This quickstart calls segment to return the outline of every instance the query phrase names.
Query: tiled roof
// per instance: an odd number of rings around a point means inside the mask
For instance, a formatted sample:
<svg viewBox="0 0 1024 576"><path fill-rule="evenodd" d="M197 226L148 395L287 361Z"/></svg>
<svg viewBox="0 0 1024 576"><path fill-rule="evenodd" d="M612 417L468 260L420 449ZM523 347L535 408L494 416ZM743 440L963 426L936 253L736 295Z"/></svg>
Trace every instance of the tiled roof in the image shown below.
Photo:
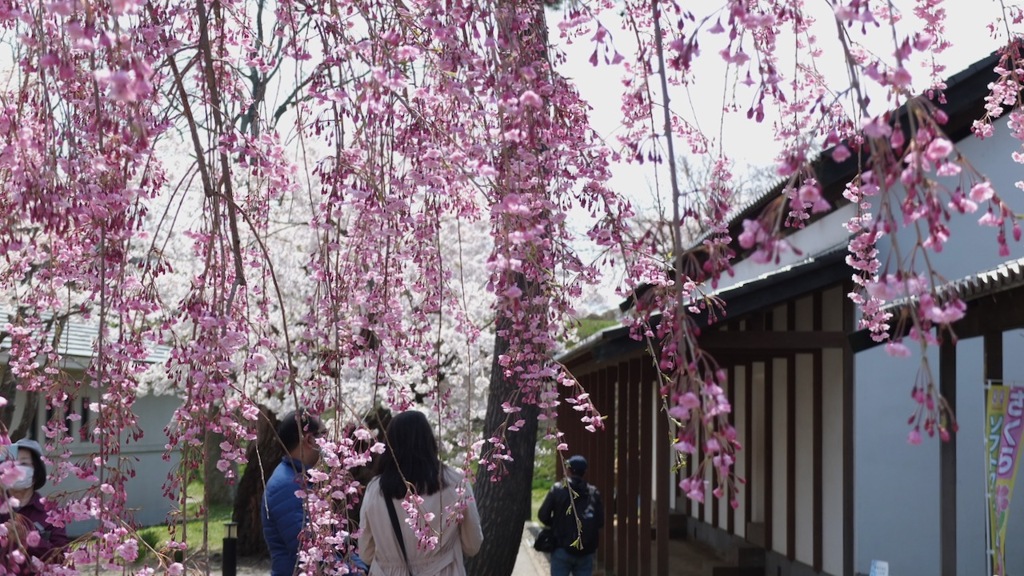
<svg viewBox="0 0 1024 576"><path fill-rule="evenodd" d="M988 85L995 77L993 69L1001 57L1000 51L996 51L948 78L946 82L945 100L937 104L950 118L945 128L947 135L955 141L971 136L971 123L985 113L983 105L989 94ZM812 163L826 199L835 207L849 203L843 195L846 183L859 171L857 155L852 156L843 162L836 162L832 156L833 147L818 153ZM783 178L763 192L750 196L746 201L730 210L727 222L734 240L738 237L742 220L755 218L771 201L778 198L789 179ZM689 248L699 247L712 233L706 232L696 238ZM897 116L905 113L905 106L896 111ZM737 249L737 254L743 254L743 250Z"/></svg>
<svg viewBox="0 0 1024 576"><path fill-rule="evenodd" d="M946 286L946 290L955 292L962 300L969 301L981 297L990 295L1005 290L1018 287L1024 284L1024 257L1016 260L1006 262L993 269L952 282Z"/></svg>
<svg viewBox="0 0 1024 576"><path fill-rule="evenodd" d="M965 303L1024 285L1024 258L1014 260L1007 261L992 269L958 279L937 287L934 292L939 300L947 300L955 296ZM884 309L892 312L917 302L919 298L905 296L885 303Z"/></svg>
<svg viewBox="0 0 1024 576"><path fill-rule="evenodd" d="M713 294L717 296L724 296L735 291L761 286L764 281L780 278L790 279L794 274L802 273L805 268L827 257L834 257L841 253L846 253L848 244L844 242L823 249L796 262L770 270L750 279L730 285L721 290L714 291Z"/></svg>
<svg viewBox="0 0 1024 576"><path fill-rule="evenodd" d="M61 335L57 352L62 356L80 359L89 359L95 356L94 344L98 334L98 327L94 324L71 320L67 324ZM150 363L161 363L167 360L170 350L167 346L154 346L149 349L147 357L143 361ZM9 311L0 311L0 331L6 331L12 316ZM10 347L10 340L5 338L0 344L0 350L7 351ZM56 333L52 328L48 331L47 338L52 340Z"/></svg>

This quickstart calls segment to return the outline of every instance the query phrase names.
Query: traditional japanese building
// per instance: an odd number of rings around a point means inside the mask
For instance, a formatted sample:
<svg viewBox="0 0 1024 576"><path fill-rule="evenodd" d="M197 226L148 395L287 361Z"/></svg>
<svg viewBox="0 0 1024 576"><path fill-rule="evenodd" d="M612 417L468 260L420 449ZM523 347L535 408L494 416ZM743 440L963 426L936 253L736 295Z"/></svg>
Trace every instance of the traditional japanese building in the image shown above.
<svg viewBox="0 0 1024 576"><path fill-rule="evenodd" d="M710 485L703 504L685 498L678 483L689 470L671 470L671 436L647 343L632 339L626 326L606 329L559 358L584 385L606 420L605 432L585 433L572 410L562 411L559 422L573 448L591 459L590 478L608 497L605 540L598 557L610 575L673 575L669 552L677 539L697 540L716 548L724 560L718 574L843 575L867 574L874 559L888 562L890 573L901 576L974 575L987 573L984 406L986 381L1024 382L1024 244L1010 242L1010 257L1000 256L993 229L977 225L979 214L951 216L952 241L931 262L967 304L967 317L954 325L957 343L948 338L927 353L932 374L958 416L959 432L948 443L926 437L920 446L908 445L908 419L917 406L910 396L921 365L920 357L892 358L858 326L859 313L846 295L853 290L852 269L846 264L848 233L842 226L857 210L841 194L856 170L854 158L839 164L824 154L814 167L832 210L786 238L795 248L776 265L757 264L737 244L735 270L714 293L726 303L727 314L710 323L701 317L700 345L727 371L732 420L742 444L735 470L743 479L736 508L712 497ZM1020 212L1014 186L1024 173L1010 156L1022 144L1011 137L1004 118L996 123L996 135L980 141L970 133L971 122L982 117L997 58L992 56L949 79L946 94L947 132L961 154ZM743 220L754 217L781 192L777 187L732 218L733 239L739 236ZM1008 541L1024 538L1024 503L1012 502ZM1024 548L1010 546L1007 561L1008 573L1024 573ZM885 261L893 244L884 241L879 259Z"/></svg>

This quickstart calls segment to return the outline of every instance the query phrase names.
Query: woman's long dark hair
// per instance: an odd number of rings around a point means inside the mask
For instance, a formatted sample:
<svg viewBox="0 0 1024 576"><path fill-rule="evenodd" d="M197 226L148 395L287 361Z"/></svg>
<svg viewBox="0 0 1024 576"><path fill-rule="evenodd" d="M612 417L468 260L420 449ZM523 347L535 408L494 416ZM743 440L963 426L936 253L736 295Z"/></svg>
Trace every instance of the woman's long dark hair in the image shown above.
<svg viewBox="0 0 1024 576"><path fill-rule="evenodd" d="M387 428L387 448L380 460L379 469L381 491L385 497L393 499L404 498L407 494L406 480L414 487L417 494L423 496L434 494L444 486L444 480L442 476L443 466L439 459L437 442L430 424L423 413L416 411L407 411L394 416Z"/></svg>
<svg viewBox="0 0 1024 576"><path fill-rule="evenodd" d="M47 479L47 471L46 466L39 454L33 450L28 448L18 448L29 451L31 458L34 471L33 485L33 489L37 491L46 485Z"/></svg>

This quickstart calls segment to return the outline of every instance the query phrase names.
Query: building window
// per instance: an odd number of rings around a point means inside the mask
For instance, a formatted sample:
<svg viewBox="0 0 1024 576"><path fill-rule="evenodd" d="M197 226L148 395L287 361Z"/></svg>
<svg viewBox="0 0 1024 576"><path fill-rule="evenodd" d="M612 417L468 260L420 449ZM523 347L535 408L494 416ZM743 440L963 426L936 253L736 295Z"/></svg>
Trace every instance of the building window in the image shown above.
<svg viewBox="0 0 1024 576"><path fill-rule="evenodd" d="M72 436L75 427L73 421L77 419L71 416L77 414L74 405L76 398L70 397L64 401L62 405L54 406L48 404L45 408L45 416L44 421L52 427L62 417L68 435Z"/></svg>
<svg viewBox="0 0 1024 576"><path fill-rule="evenodd" d="M56 426L62 417L67 436L77 442L92 443L92 427L96 418L89 405L98 401L99 393L94 388L84 385L79 388L77 393L68 397L63 403L58 403L54 406L45 403L37 409L28 433L29 438L42 442L46 439L42 429L44 425Z"/></svg>

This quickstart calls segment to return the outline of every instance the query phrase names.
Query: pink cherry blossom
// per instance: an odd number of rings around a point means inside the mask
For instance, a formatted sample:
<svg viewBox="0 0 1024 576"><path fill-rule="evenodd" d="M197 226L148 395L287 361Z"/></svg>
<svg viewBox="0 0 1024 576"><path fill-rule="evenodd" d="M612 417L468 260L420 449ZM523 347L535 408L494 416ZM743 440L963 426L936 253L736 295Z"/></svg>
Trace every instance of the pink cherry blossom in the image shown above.
<svg viewBox="0 0 1024 576"><path fill-rule="evenodd" d="M989 181L985 180L977 183L972 186L970 192L970 197L973 202L984 202L990 200L994 195L994 191Z"/></svg>
<svg viewBox="0 0 1024 576"><path fill-rule="evenodd" d="M91 560L132 560L139 554L125 494L134 471L121 457L122 439L144 440L134 405L149 392L183 398L167 429L167 448L189 456L211 432L223 436L216 468L232 478L261 419L259 404L306 405L350 419L375 401L399 409L425 405L444 424L466 422L489 376L496 341L503 346L493 366L516 392L496 401L504 422L480 441L452 439L487 478L500 479L512 459L507 435L529 429L523 407L534 406L558 450L570 450L557 426L559 412L576 415L587 430L599 431L605 420L586 389L551 358L572 338L581 295L593 291L612 259L622 270L621 297L651 287L626 320L633 336L658 340L659 385L677 422L676 455L705 456L688 468L681 489L698 502L708 493L737 502L736 452L741 449L730 419L726 371L700 347L694 312L717 322L728 310L708 295L733 272L737 257L774 265L799 252L789 236L831 209L815 168L820 148L856 172L843 193L857 213L846 222L853 302L860 308L860 324L880 343L897 333L909 336L886 347L898 357L934 345L965 312L963 303L940 296L941 273L923 262L955 240L949 218L986 208L978 223L992 229L1001 255L1022 235L1015 213L947 136L942 52L950 45L941 1L918 2L898 25L885 3L833 2L841 49L836 53L852 83L837 89L814 69L831 48L817 41L810 13L798 2L734 2L702 23L670 24L667 5L601 3L568 13L555 28L535 3L368 3L342 16L333 4L281 0L260 30L251 3L111 1L87 4L58 1L0 12L19 57L0 112L2 195L0 281L19 313L3 328L17 385L59 407L59 394L80 394L83 384L55 370L66 359L43 335L51 323L86 322L97 334L85 379L103 387L103 400L89 402L95 459L70 459L73 434L59 417L40 431L55 459L55 480L74 475L91 485L64 504L62 518L98 526L80 555ZM770 128L782 193L746 218L736 239L730 227L743 187L714 120L688 117L677 89L704 90L694 64L702 58L718 62L730 88L722 111ZM324 462L301 497L325 524L313 531L304 562L330 559L331 538L352 528L343 512L359 495L349 472L385 449L368 429L354 436L323 439ZM708 159L706 176L688 184L668 183L671 240L661 246L636 226L636 210L611 181L613 161L625 160L678 178L680 156ZM614 137L596 133L592 108L565 70L554 36L582 42L623 99ZM1024 127L1019 88L1020 45L1003 49L975 135L992 138L1002 115L1015 144L1005 157L1024 162ZM913 434L948 436L955 426L926 370L915 385ZM422 547L438 544L413 496L406 503ZM177 502L195 463L186 457L163 489ZM687 253L679 231L700 239L701 260L691 267L664 257ZM893 45L865 50L863 29L888 26ZM892 299L911 298L907 332L893 330ZM590 241L604 260L596 263L577 246ZM909 258L879 259L884 242ZM167 353L156 365L142 365L156 348ZM615 42L623 36L638 46L627 54Z"/></svg>

